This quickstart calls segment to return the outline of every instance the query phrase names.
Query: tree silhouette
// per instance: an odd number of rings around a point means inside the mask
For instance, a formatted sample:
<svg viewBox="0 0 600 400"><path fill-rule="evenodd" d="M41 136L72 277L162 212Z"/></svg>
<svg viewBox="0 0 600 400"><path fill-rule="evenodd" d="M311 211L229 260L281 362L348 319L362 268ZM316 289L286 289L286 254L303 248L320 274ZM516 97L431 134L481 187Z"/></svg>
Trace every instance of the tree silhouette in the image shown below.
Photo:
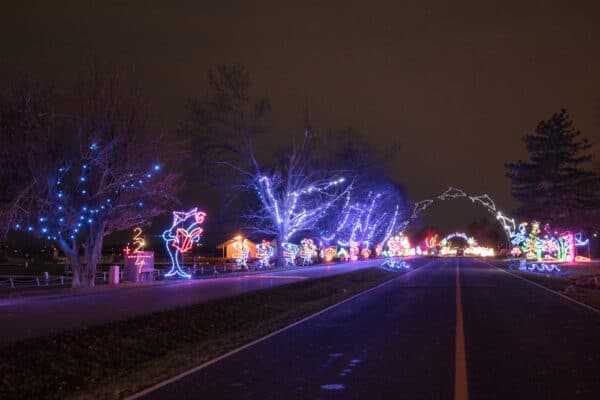
<svg viewBox="0 0 600 400"><path fill-rule="evenodd" d="M547 221L560 228L583 228L589 226L591 213L597 209L600 180L598 175L586 168L592 157L590 153L591 143L577 131L565 109L552 115L550 119L539 123L534 133L525 135L523 139L529 155L529 161L506 164L506 175L512 181L512 195L522 203L517 212L518 216L526 220Z"/></svg>

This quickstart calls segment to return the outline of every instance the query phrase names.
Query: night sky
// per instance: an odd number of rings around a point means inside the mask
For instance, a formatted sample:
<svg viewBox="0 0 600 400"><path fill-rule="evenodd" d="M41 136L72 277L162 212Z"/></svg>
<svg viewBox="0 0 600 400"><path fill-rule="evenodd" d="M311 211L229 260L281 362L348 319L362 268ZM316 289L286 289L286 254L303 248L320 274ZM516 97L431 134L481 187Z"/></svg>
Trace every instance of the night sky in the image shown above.
<svg viewBox="0 0 600 400"><path fill-rule="evenodd" d="M520 137L563 106L569 110L577 127L594 142L600 139L600 122L596 116L600 107L600 7L597 1L392 1L378 4L352 0L287 2L277 1L104 1L77 1L3 2L0 11L0 72L4 84L25 71L62 83L73 78L94 58L127 67L150 100L156 131L174 132L184 117L184 99L205 93L207 70L223 63L241 62L250 69L257 94L267 95L273 103L273 148L287 141L289 135L302 129L302 108L308 107L315 126L322 129L351 127L367 135L376 146L384 147L388 141L402 144L402 149L390 163L390 175L405 185L411 198L416 201L444 191L448 186L458 186L473 194L489 193L504 210L515 206L502 165L526 156ZM477 206L448 202L431 210L425 221L446 228L461 228L483 212Z"/></svg>

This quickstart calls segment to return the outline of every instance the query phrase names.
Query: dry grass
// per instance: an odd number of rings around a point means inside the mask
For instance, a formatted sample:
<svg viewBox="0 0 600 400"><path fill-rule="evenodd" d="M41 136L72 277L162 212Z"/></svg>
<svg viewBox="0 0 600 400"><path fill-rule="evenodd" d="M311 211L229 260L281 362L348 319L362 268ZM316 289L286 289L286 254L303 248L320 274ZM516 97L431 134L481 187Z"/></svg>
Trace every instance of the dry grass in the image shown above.
<svg viewBox="0 0 600 400"><path fill-rule="evenodd" d="M269 289L128 320L21 342L0 348L0 399L53 399L76 398L116 399L131 394L209 360L232 349L265 335L326 307L399 275L375 267L361 271Z"/></svg>

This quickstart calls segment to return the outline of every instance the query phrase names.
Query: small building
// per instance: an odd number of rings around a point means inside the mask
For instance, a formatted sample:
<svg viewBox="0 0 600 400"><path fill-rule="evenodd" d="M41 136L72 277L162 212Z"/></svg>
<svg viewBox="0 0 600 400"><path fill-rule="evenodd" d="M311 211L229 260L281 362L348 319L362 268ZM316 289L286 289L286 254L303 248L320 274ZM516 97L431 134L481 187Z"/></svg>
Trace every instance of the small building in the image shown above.
<svg viewBox="0 0 600 400"><path fill-rule="evenodd" d="M230 259L235 258L236 251L233 245L241 239L237 236L221 244L217 245L217 249L221 251L222 257L226 259ZM253 259L256 258L256 243L255 243L248 239L244 239L246 244L249 248L249 259Z"/></svg>

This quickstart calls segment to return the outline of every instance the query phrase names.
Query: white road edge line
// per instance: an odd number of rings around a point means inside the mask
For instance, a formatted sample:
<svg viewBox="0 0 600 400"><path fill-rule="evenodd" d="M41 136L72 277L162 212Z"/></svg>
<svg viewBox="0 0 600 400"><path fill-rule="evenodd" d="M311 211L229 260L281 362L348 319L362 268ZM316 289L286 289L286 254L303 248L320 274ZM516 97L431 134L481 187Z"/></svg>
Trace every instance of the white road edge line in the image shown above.
<svg viewBox="0 0 600 400"><path fill-rule="evenodd" d="M125 400L136 400L150 393L192 374L233 355L270 338L296 326L303 323L347 302L351 301L358 297L366 294L385 286L406 275L432 263L433 261L427 263L415 270L409 271L372 288L357 294L341 301L278 330L219 356L191 369L143 390L125 398Z"/></svg>
<svg viewBox="0 0 600 400"><path fill-rule="evenodd" d="M456 325L455 348L455 371L454 394L454 400L468 400L468 388L465 345L462 305L462 300L459 270L459 258L457 258L456 263Z"/></svg>
<svg viewBox="0 0 600 400"><path fill-rule="evenodd" d="M548 288L542 285L527 279L515 274L513 274L505 270L490 263L483 261L477 260L482 263L493 267L511 276L522 280L530 284L538 287L547 291L563 298L590 310L600 315L600 310L566 295Z"/></svg>

